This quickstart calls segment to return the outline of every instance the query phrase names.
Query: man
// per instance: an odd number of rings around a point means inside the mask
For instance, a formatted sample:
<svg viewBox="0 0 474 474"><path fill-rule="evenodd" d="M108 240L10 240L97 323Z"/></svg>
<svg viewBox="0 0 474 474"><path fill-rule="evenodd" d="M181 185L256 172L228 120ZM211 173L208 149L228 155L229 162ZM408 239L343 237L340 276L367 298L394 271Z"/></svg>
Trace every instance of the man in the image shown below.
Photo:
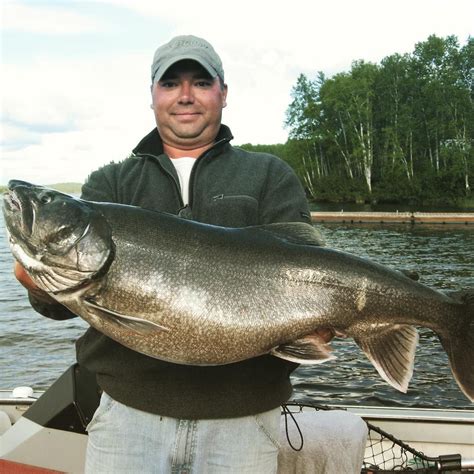
<svg viewBox="0 0 474 474"><path fill-rule="evenodd" d="M269 473L276 472L279 431L280 405L288 400L292 392L289 375L297 365L268 355L225 366L201 367L178 365L154 359L128 349L91 328L77 341L77 357L80 364L96 374L98 383L103 392L101 403L88 427L89 438L86 469L90 472ZM230 146L231 132L221 121L222 110L226 105L227 90L221 60L209 43L195 36L179 36L159 48L154 55L151 74L151 92L156 128L142 139L129 158L120 163L112 163L92 173L83 187L82 199L129 204L172 213L210 224L238 227L276 222L295 221L311 222L304 191L292 170L282 161L271 155L250 153ZM57 320L75 316L33 287L27 275L17 266L16 277L30 289L30 300L34 308L46 316Z"/></svg>

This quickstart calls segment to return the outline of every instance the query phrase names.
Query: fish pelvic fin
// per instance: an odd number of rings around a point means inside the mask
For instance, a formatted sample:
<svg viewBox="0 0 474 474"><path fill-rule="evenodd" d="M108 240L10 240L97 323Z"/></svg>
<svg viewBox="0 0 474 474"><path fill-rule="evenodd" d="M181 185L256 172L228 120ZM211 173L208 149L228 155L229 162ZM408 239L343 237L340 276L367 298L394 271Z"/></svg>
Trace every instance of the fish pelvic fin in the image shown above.
<svg viewBox="0 0 474 474"><path fill-rule="evenodd" d="M270 351L270 354L276 357L300 364L309 364L322 363L336 358L332 353L332 349L330 345L323 340L322 338L315 334L311 334L294 341L277 346Z"/></svg>
<svg viewBox="0 0 474 474"><path fill-rule="evenodd" d="M458 324L449 326L449 330L442 334L438 333L440 341L448 356L450 366L454 377L459 387L472 403L474 401L474 289L446 293L458 303L462 305L462 314Z"/></svg>
<svg viewBox="0 0 474 474"><path fill-rule="evenodd" d="M408 385L413 373L415 352L418 341L418 333L415 327L407 325L394 325L382 327L383 329L377 328L369 335L365 332L359 336L354 337L355 343L361 348L383 379L399 391L406 393L408 389Z"/></svg>
<svg viewBox="0 0 474 474"><path fill-rule="evenodd" d="M123 330L131 331L146 335L162 331L169 331L169 329L153 322L134 316L125 315L110 309L101 306L91 299L87 299L83 301L89 312L89 314L96 318L104 319L109 323Z"/></svg>

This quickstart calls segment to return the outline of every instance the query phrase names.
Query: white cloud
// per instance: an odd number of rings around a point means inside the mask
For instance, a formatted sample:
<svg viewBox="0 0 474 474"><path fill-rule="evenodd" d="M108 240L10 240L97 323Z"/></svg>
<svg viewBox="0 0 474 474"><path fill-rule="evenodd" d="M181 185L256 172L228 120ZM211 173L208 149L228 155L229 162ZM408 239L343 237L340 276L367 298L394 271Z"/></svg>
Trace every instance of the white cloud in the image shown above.
<svg viewBox="0 0 474 474"><path fill-rule="evenodd" d="M49 6L29 4L24 4L14 1L6 1L2 6L2 29L5 31L18 31L34 33L41 33L51 35L75 34L93 31L100 31L102 25L92 18L72 11L66 6Z"/></svg>
<svg viewBox="0 0 474 474"><path fill-rule="evenodd" d="M29 65L5 65L3 69L4 87L12 92L4 100L3 114L4 120L3 132L5 145L2 154L3 181L14 178L27 180L44 184L60 181L81 181L94 169L107 162L124 158L131 150L142 135L153 127L153 114L149 107L150 102L147 76L142 71L148 71L148 56L137 54L89 60L48 60L43 58ZM34 82L28 74L29 70L36 70Z"/></svg>
<svg viewBox="0 0 474 474"><path fill-rule="evenodd" d="M4 179L16 178L45 183L60 181L82 181L90 171L111 160L121 160L154 125L152 112L149 108L149 66L155 48L165 39L149 19L156 18L157 23L168 27L167 34L196 34L209 40L222 57L229 86L228 106L224 111L223 121L230 126L236 138L235 143L273 143L286 141L287 134L282 126L292 87L301 71L313 78L319 69L329 75L350 68L351 61L358 59L377 62L387 55L412 51L416 42L424 41L432 33L442 36L455 33L463 43L471 31L474 3L470 0L400 0L393 2L373 0L318 2L303 0L290 5L286 2L245 0L236 2L181 0L178 8L174 2L153 2L146 0L89 0L103 15L107 8L114 9L114 22L123 16L127 33L122 39L127 46L127 38L142 38L134 47L140 53L121 53L120 43L111 53L105 46L89 55L85 45L82 55L66 58L47 49L37 49L31 44L32 61L4 64L2 68L3 111L4 115L2 165ZM116 25L98 20L90 10L90 17L73 10L79 2L62 2L60 6L40 7L8 1L4 10L4 28L41 33L58 33L58 44L72 32L111 31ZM143 15L145 26L139 31L135 30L138 15ZM126 23L127 12L134 13L135 23Z"/></svg>
<svg viewBox="0 0 474 474"><path fill-rule="evenodd" d="M316 2L312 0L300 0L291 4L282 0L241 0L225 4L220 0L208 0L204 3L191 0L181 0L178 8L174 2L152 2L148 0L98 0L98 2L126 8L150 18L154 17L173 25L173 34L194 34L203 36L211 41L219 52L227 50L243 58L248 51L273 51L290 59L293 66L300 69L307 66L329 69L343 60L347 62L359 58L376 60L393 52L411 51L415 42L424 40L431 33L446 35L458 32L464 41L472 31L472 18L474 14L474 2L470 0L415 0L382 1L378 0L333 0L329 2Z"/></svg>
<svg viewBox="0 0 474 474"><path fill-rule="evenodd" d="M39 143L41 140L41 135L37 132L25 130L25 129L14 124L3 124L1 129L0 142L2 146L5 150L16 150L21 149L25 146Z"/></svg>

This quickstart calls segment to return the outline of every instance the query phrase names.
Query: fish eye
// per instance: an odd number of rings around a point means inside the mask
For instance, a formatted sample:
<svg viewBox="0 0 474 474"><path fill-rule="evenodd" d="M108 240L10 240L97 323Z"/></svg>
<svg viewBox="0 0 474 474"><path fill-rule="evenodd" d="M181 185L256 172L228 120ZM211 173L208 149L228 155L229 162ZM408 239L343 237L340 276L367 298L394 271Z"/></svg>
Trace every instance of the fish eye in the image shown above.
<svg viewBox="0 0 474 474"><path fill-rule="evenodd" d="M39 198L40 202L43 204L48 204L53 201L53 196L49 193L42 193Z"/></svg>

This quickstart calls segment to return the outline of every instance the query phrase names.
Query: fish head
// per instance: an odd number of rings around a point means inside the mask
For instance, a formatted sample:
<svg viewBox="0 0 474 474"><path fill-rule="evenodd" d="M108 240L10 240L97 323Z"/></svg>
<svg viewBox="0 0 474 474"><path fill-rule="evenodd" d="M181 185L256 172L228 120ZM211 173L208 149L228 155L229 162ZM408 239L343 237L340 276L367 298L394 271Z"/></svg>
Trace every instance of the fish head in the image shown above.
<svg viewBox="0 0 474 474"><path fill-rule="evenodd" d="M51 293L55 293L81 285L99 273L110 259L114 249L111 231L104 217L85 201L45 187L15 180L8 183L8 191L4 193L3 211L11 249L14 256L22 265L33 280L40 288Z"/></svg>

